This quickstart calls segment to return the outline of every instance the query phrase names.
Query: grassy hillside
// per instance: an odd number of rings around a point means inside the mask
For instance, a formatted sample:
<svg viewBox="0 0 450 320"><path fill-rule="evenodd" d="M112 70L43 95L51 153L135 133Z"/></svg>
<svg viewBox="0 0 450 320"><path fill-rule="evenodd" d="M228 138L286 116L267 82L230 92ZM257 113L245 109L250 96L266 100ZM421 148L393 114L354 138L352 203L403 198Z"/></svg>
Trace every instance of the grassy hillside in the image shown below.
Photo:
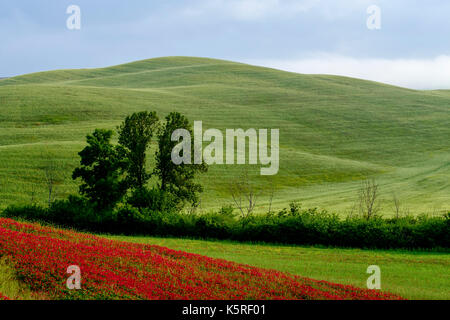
<svg viewBox="0 0 450 320"><path fill-rule="evenodd" d="M280 173L273 177L258 177L259 167L250 168L253 180L266 191L260 201L258 211L267 208L267 186L273 184L275 191L275 207L282 207L294 199L307 205L346 212L353 206L361 179L369 174L377 177L384 202L383 209L386 214L392 213L391 197L395 191L404 207L413 213L441 211L450 207L450 91L415 91L362 80L334 76L297 74L225 61L199 58L171 57L141 61L103 69L66 70L38 73L0 80L0 206L21 202L30 202L32 198L44 201L46 194L43 168L50 162L56 162L60 172L60 183L57 189L59 198L77 190L77 185L70 180L71 171L79 161L77 153L84 145L85 135L95 128L115 128L125 116L135 111L157 110L161 118L171 111L183 112L192 120L202 120L205 128L280 128ZM228 182L244 169L240 166L215 166L201 179L205 185L202 208L218 207L229 202Z"/></svg>

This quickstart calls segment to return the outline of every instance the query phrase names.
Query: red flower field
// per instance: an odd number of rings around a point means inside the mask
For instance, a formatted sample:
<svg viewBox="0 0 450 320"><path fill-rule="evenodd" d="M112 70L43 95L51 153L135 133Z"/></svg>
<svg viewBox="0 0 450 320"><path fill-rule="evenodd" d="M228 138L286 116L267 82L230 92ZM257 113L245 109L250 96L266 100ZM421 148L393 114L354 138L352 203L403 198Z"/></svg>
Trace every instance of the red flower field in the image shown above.
<svg viewBox="0 0 450 320"><path fill-rule="evenodd" d="M17 277L34 291L44 292L49 299L118 299L211 300L231 300L250 299L254 300L283 299L298 300L335 299L401 299L401 297L387 293L309 279L272 270L268 270L155 246L108 240L96 236L42 226L35 224L21 223L8 219L0 219L0 255L9 257L17 273ZM68 277L67 268L73 264L81 268L81 290L69 290L66 285Z"/></svg>

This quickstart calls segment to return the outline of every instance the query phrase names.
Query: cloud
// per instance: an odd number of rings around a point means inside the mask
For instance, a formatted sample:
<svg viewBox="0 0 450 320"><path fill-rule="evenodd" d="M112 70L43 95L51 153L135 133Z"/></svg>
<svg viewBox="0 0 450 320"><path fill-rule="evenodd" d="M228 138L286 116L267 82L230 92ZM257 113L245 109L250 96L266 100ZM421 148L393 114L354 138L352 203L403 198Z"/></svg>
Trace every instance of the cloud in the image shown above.
<svg viewBox="0 0 450 320"><path fill-rule="evenodd" d="M212 15L229 17L237 20L248 21L258 20L270 16L290 16L307 11L316 5L321 0L209 0L207 1L198 1L196 5L190 6L185 8L184 13L191 16Z"/></svg>
<svg viewBox="0 0 450 320"><path fill-rule="evenodd" d="M346 76L363 79L376 81L399 86L414 89L450 89L450 56L446 55L441 55L431 59L379 59L357 58L326 54L320 54L313 58L308 58L296 60L251 60L247 62L252 64L269 67L292 72L308 74L328 74Z"/></svg>

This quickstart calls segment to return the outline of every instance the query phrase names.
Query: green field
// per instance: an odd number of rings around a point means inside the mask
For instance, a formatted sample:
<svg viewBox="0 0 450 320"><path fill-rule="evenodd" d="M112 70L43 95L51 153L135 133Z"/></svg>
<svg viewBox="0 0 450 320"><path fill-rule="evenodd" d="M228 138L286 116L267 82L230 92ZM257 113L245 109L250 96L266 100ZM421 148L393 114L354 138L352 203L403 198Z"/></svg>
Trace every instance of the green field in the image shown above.
<svg viewBox="0 0 450 320"><path fill-rule="evenodd" d="M43 299L42 294L38 293L34 293L25 285L17 279L16 273L14 268L5 258L1 257L0 260L0 292L8 297L21 300L26 300Z"/></svg>
<svg viewBox="0 0 450 320"><path fill-rule="evenodd" d="M381 270L381 281L382 289L402 296L409 299L450 299L450 257L449 253L410 251L390 251L372 250L319 248L250 244L216 241L208 241L181 239L114 236L108 236L113 239L164 246L169 248L228 260L259 267L279 270L311 278L352 285L364 288L369 275L365 273L369 265L378 265Z"/></svg>
<svg viewBox="0 0 450 320"><path fill-rule="evenodd" d="M291 201L299 201L308 207L319 207L344 213L350 211L354 204L361 179L367 176L375 176L380 186L383 212L386 216L392 214L392 194L396 192L404 210L413 213L439 213L450 208L450 91L417 91L351 78L320 75L303 75L225 61L199 58L172 57L147 60L103 69L66 70L38 73L0 80L0 208L13 204L31 203L32 198L44 204L47 197L43 168L50 162L56 163L59 169L57 196L61 198L77 191L77 184L71 180L71 172L79 160L77 154L85 145L85 136L96 128L114 128L131 112L146 110L156 110L161 118L173 110L187 115L191 121L202 120L205 128L280 128L280 173L273 177L259 177L259 167L250 168L253 181L263 190L257 210L267 210L269 184L275 189L274 208L283 208ZM214 166L201 179L205 189L202 199L202 210L217 208L232 201L228 191L231 178L242 172L242 166Z"/></svg>

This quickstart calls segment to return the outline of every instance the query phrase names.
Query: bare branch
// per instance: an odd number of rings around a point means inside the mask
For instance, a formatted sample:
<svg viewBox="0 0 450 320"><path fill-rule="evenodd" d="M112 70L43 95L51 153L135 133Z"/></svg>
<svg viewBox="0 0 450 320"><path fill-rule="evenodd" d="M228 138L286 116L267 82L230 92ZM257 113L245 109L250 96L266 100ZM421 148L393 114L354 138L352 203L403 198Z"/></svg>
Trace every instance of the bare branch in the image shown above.
<svg viewBox="0 0 450 320"><path fill-rule="evenodd" d="M368 179L363 182L359 191L359 209L362 216L368 220L376 216L380 209L378 198L379 196L378 189L378 185L374 179Z"/></svg>
<svg viewBox="0 0 450 320"><path fill-rule="evenodd" d="M400 201L396 194L394 192L393 197L394 209L394 213L397 219L400 217L401 207Z"/></svg>
<svg viewBox="0 0 450 320"><path fill-rule="evenodd" d="M273 182L271 180L269 191L269 208L268 212L269 214L272 213L272 205L275 191L273 186Z"/></svg>
<svg viewBox="0 0 450 320"><path fill-rule="evenodd" d="M250 182L250 179L246 170L238 179L231 183L230 188L230 192L234 202L236 206L240 211L242 216L245 218L249 217L253 212L256 206L259 193Z"/></svg>
<svg viewBox="0 0 450 320"><path fill-rule="evenodd" d="M45 164L41 168L43 172L44 177L44 181L46 185L48 193L48 197L47 199L49 207L54 200L56 196L56 186L60 181L58 169L58 164L53 155L49 154L44 156Z"/></svg>

